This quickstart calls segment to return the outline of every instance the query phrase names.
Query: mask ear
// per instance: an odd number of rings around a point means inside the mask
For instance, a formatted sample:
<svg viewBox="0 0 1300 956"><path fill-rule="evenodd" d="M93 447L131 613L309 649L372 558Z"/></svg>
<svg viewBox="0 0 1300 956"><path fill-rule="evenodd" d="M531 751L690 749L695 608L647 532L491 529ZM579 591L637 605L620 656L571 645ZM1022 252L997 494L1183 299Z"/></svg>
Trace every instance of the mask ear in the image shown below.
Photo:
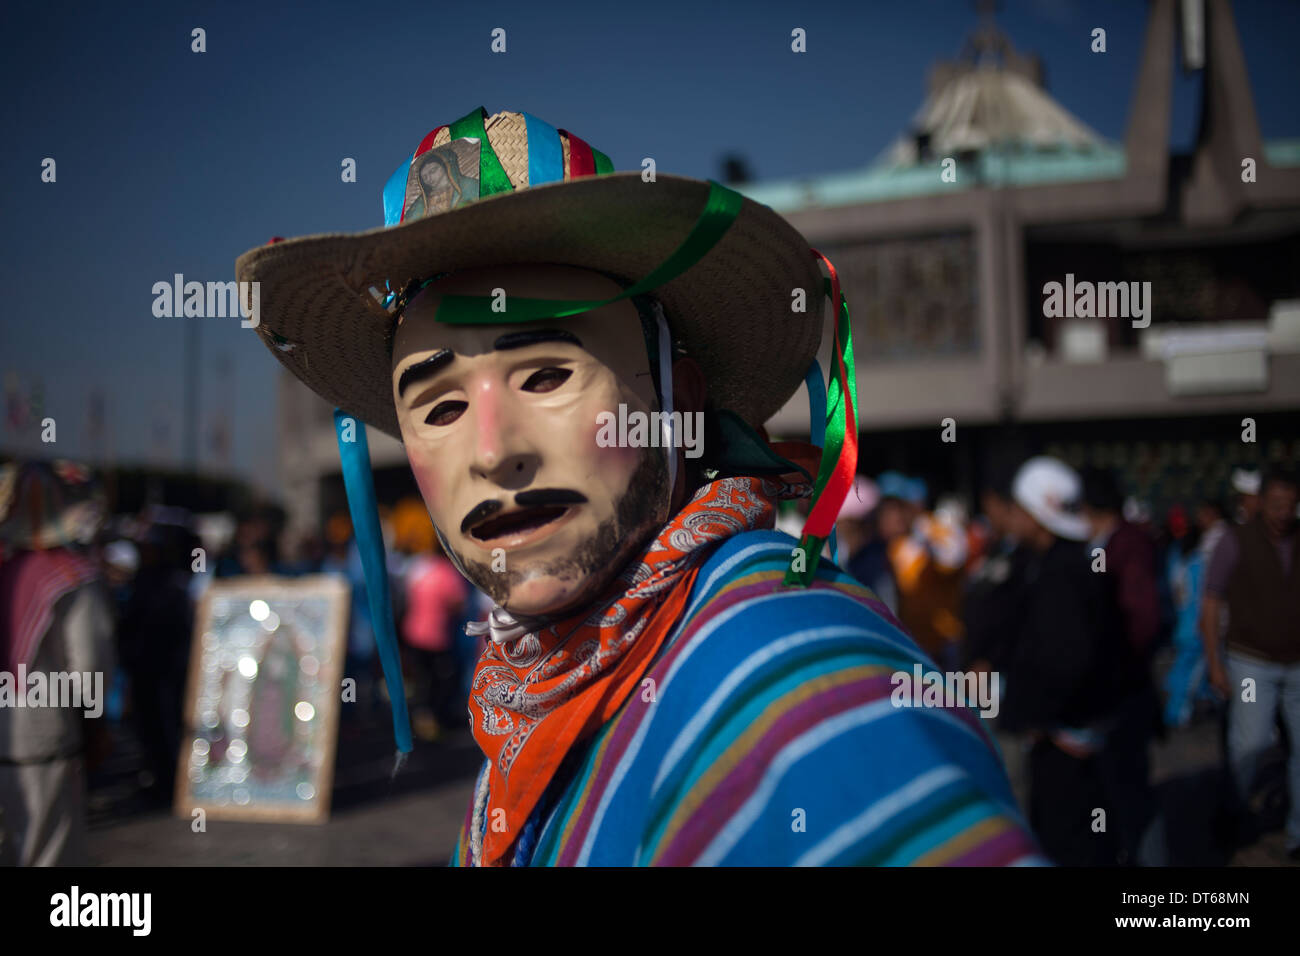
<svg viewBox="0 0 1300 956"><path fill-rule="evenodd" d="M674 397L672 364L679 351L678 344L673 336L661 303L649 295L639 294L630 298L637 311L645 344L648 367L651 374L658 410L664 414L664 432L660 437L660 445L665 448L668 473L669 502L673 500L677 483L676 442L671 430L670 417L676 406ZM609 273L601 272L625 290L630 284L625 278Z"/></svg>

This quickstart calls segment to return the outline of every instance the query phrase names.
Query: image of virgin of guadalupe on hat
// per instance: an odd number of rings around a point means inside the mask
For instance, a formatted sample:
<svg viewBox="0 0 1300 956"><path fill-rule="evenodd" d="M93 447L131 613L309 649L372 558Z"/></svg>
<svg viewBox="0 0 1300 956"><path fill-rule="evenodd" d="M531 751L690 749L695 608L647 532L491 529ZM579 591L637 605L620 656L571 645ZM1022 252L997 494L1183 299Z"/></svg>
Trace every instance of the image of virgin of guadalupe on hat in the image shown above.
<svg viewBox="0 0 1300 956"><path fill-rule="evenodd" d="M576 134L526 113L477 110L426 134L383 189L385 227L356 235L310 236L259 247L238 258L237 278L261 286L260 335L277 359L334 406L345 484L367 568L380 654L390 685L400 681L362 422L400 439L446 555L495 606L472 630L488 638L467 701L470 726L484 757L454 855L456 865L999 864L1044 862L1011 794L1001 761L976 712L959 700L915 708L895 704L897 676L934 668L875 596L820 556L856 472L857 434L851 326L834 267L777 213L713 181L623 171ZM808 386L811 443L771 443L762 427L804 382ZM801 288L812 302L831 300L832 356L828 382L815 361L826 321L820 308L794 313L790 303ZM773 530L778 500L801 497L813 502L799 540ZM402 692L392 692L398 750L412 747ZM682 438L689 415L703 420L703 443L688 456ZM619 443L596 440L609 415L632 423Z"/></svg>

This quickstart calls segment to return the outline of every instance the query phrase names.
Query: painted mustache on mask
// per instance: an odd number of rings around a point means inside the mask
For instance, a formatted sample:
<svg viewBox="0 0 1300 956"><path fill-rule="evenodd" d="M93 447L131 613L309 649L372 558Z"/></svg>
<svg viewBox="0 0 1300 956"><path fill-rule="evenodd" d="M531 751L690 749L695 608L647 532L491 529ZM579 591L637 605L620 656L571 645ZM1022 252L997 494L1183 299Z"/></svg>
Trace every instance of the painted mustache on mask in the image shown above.
<svg viewBox="0 0 1300 956"><path fill-rule="evenodd" d="M588 499L582 493L568 489L533 489L517 493L514 499L515 505L520 508L559 506L587 503ZM489 499L480 503L470 510L462 521L461 530L462 534L467 534L470 528L504 509L505 504L499 500Z"/></svg>

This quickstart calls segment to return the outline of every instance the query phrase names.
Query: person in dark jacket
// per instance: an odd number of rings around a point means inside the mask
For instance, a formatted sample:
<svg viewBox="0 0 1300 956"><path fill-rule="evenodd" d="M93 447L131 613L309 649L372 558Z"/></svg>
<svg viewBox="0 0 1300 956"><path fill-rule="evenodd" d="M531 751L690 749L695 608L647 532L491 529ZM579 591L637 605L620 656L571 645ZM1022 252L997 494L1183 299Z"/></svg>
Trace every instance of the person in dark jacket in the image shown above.
<svg viewBox="0 0 1300 956"><path fill-rule="evenodd" d="M1091 469L1083 475L1083 513L1091 532L1087 548L1118 608L1122 630L1128 644L1127 652L1117 656L1117 677L1121 699L1102 763L1115 800L1131 811L1125 814L1120 837L1120 861L1162 864L1164 853L1151 843L1143 849L1140 842L1156 816L1155 796L1150 786L1150 747L1153 737L1163 734L1160 698L1151 674L1151 657L1164 636L1155 543L1143 529L1122 517L1123 497L1113 472L1103 469Z"/></svg>
<svg viewBox="0 0 1300 956"><path fill-rule="evenodd" d="M144 788L146 798L161 804L171 801L183 724L182 711L192 634L194 608L189 598L190 554L199 541L192 531L177 525L154 523L145 530L139 544L139 566L134 587L118 621L118 644L123 665L130 678L133 717L144 752L145 767Z"/></svg>
<svg viewBox="0 0 1300 956"><path fill-rule="evenodd" d="M1109 795L1103 756L1118 694L1116 660L1123 648L1116 608L1103 578L1091 571L1090 557L1084 546L1089 529L1078 511L1081 484L1077 474L1056 459L1041 457L1027 461L1014 478L1011 529L1023 552L1014 579L1004 585L1003 596L1008 606L1016 608L1013 642L1003 653L1006 671L1002 717L1005 730L1030 733L1033 745L1028 758L1030 822L1050 857L1060 865L1112 865L1119 857L1118 819L1124 812Z"/></svg>
<svg viewBox="0 0 1300 956"><path fill-rule="evenodd" d="M1090 469L1083 476L1084 515L1089 527L1089 549L1104 548L1106 572L1115 590L1127 638L1138 653L1149 655L1161 637L1161 615L1155 544L1146 532L1122 516L1123 497L1113 473L1104 469Z"/></svg>
<svg viewBox="0 0 1300 956"><path fill-rule="evenodd" d="M1006 671L1016 635L1019 612L1017 590L1021 585L1027 554L1011 532L1012 509L1011 482L1013 475L1008 474L1004 483L985 489L981 495L981 510L988 524L990 537L986 552L969 574L963 602L963 621L966 631L964 666L976 670Z"/></svg>
<svg viewBox="0 0 1300 956"><path fill-rule="evenodd" d="M1028 549L1020 546L1011 532L1011 482L1015 472L1007 472L1002 480L985 489L980 496L981 511L988 528L988 541L984 552L972 566L967 578L962 607L962 620L965 630L962 665L965 670L979 674L987 672L1005 677L1010 671L1010 658L1018 635L1024 570L1029 554ZM1027 809L1026 742L1023 735L1007 729L1006 719L1000 714L992 719L995 735L1018 802Z"/></svg>

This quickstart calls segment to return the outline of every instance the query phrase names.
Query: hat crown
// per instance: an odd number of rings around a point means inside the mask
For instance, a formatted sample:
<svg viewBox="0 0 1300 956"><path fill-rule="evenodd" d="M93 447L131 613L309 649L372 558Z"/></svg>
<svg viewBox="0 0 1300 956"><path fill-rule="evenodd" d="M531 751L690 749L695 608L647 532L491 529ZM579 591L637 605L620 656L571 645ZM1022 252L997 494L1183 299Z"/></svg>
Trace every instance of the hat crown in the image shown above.
<svg viewBox="0 0 1300 956"><path fill-rule="evenodd" d="M410 158L399 166L385 185L383 200L386 227L444 212L493 194L519 190L551 182L560 182L614 171L610 159L578 137L524 112L504 111L488 116L482 106L456 121L436 128L424 137Z"/></svg>

